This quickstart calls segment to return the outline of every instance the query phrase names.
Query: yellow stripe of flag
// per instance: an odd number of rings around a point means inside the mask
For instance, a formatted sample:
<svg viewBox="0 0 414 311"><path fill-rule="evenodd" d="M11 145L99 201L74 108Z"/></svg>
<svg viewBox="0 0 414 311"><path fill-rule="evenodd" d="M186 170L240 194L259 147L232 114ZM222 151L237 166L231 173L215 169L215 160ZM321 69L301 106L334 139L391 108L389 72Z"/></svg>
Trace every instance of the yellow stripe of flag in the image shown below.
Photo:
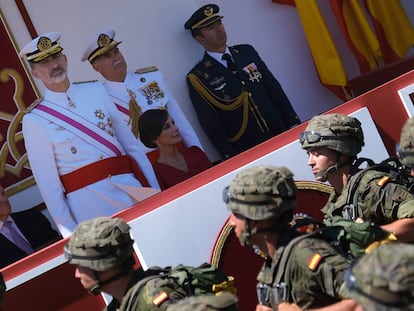
<svg viewBox="0 0 414 311"><path fill-rule="evenodd" d="M338 86L347 86L347 79L344 68L331 36L317 4L315 0L296 0L295 2L298 11L313 59L319 75L320 79L323 84Z"/></svg>
<svg viewBox="0 0 414 311"><path fill-rule="evenodd" d="M168 299L168 294L165 292L163 291L155 297L153 299L153 304L157 306L164 302L164 301Z"/></svg>
<svg viewBox="0 0 414 311"><path fill-rule="evenodd" d="M404 9L399 0L365 0L366 5L368 10L372 16L374 18L380 23L385 33L386 39L390 46L399 57L404 57L408 50L414 43L414 30Z"/></svg>
<svg viewBox="0 0 414 311"><path fill-rule="evenodd" d="M310 260L308 264L308 268L312 270L312 271L316 270L317 267L322 257L317 253L315 253Z"/></svg>
<svg viewBox="0 0 414 311"><path fill-rule="evenodd" d="M365 58L369 65L370 69L376 68L382 56L378 39L372 30L360 5L358 0L343 0L343 14L349 35L355 47Z"/></svg>
<svg viewBox="0 0 414 311"><path fill-rule="evenodd" d="M387 176L383 176L377 183L377 185L381 186L385 185L389 180L391 178Z"/></svg>

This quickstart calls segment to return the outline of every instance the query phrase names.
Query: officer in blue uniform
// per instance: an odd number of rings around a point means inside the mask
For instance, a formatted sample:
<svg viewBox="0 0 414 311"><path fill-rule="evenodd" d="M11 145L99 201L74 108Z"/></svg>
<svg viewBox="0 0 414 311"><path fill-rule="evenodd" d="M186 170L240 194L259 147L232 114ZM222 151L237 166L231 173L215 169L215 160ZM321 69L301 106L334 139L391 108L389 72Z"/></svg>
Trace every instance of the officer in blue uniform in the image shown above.
<svg viewBox="0 0 414 311"><path fill-rule="evenodd" d="M253 46L247 44L231 46L227 46L227 36L222 21L223 16L219 15L219 7L213 4L209 4L199 8L187 21L183 27L190 30L192 35L205 49L204 58L187 74L187 82L191 99L201 125L209 138L224 159L231 157L256 145L300 123L299 118L290 103L280 84L269 70Z"/></svg>

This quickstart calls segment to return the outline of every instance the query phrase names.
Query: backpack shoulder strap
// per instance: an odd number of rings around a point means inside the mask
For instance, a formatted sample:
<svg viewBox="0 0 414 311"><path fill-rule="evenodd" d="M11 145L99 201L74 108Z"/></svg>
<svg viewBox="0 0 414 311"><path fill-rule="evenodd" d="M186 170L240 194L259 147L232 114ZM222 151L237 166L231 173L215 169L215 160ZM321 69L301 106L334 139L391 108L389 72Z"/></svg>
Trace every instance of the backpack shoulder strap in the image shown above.
<svg viewBox="0 0 414 311"><path fill-rule="evenodd" d="M301 235L291 240L287 245L284 250L277 269L273 282L278 288L278 296L279 302L287 301L291 301L290 288L289 290L290 284L290 279L283 276L289 275L291 266L291 253L295 245L301 241L307 238L315 236L319 234L318 231L315 231L310 233Z"/></svg>
<svg viewBox="0 0 414 311"><path fill-rule="evenodd" d="M366 158L358 158L353 165L351 171L351 175L347 182L346 188L348 189L347 194L345 205L348 207L355 212L349 212L352 219L355 220L358 216L356 211L358 204L358 190L360 183L362 179L368 171L376 170L380 165L375 163L372 159ZM367 167L362 169L360 167L362 163L367 163Z"/></svg>

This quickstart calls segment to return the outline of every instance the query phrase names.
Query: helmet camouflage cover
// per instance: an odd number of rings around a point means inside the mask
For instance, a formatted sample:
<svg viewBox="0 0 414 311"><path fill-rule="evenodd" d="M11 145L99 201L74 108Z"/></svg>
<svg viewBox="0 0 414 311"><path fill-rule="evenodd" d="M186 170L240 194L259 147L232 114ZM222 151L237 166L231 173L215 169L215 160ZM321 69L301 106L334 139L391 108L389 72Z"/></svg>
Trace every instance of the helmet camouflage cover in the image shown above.
<svg viewBox="0 0 414 311"><path fill-rule="evenodd" d="M69 263L90 268L96 271L104 271L120 265L131 257L133 253L132 240L129 231L130 227L122 218L99 217L91 220L85 221L79 224L76 228L68 243L64 247L65 256Z"/></svg>
<svg viewBox="0 0 414 311"><path fill-rule="evenodd" d="M400 140L398 152L399 157L402 163L405 165L412 167L414 166L414 118L409 118L405 123L402 130Z"/></svg>
<svg viewBox="0 0 414 311"><path fill-rule="evenodd" d="M246 169L237 174L229 186L224 189L223 198L228 208L234 213L239 214L249 219L256 220L266 219L281 215L287 210L291 210L296 207L296 186L293 180L293 174L287 167L278 167L270 165L264 165Z"/></svg>
<svg viewBox="0 0 414 311"><path fill-rule="evenodd" d="M359 153L364 145L364 137L360 121L358 119L342 114L327 114L314 116L309 122L305 132L301 133L300 141L302 149L306 149L316 147L323 147L328 148L349 156L354 156Z"/></svg>
<svg viewBox="0 0 414 311"><path fill-rule="evenodd" d="M361 257L359 261L348 270L346 274L346 285L349 292L349 296L360 304L367 311L372 311L414 310L414 245L394 242L382 245Z"/></svg>

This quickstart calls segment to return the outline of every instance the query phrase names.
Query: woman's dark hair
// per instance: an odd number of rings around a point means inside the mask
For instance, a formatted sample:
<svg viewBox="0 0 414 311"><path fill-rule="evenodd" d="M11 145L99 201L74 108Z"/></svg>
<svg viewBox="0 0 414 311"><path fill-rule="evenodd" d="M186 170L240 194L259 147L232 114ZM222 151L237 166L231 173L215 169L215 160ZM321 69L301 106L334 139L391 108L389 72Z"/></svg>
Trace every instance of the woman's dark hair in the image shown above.
<svg viewBox="0 0 414 311"><path fill-rule="evenodd" d="M140 116L139 121L139 135L140 139L144 145L150 148L157 148L157 146L154 142L160 135L167 120L169 115L167 109L151 109L146 111Z"/></svg>

